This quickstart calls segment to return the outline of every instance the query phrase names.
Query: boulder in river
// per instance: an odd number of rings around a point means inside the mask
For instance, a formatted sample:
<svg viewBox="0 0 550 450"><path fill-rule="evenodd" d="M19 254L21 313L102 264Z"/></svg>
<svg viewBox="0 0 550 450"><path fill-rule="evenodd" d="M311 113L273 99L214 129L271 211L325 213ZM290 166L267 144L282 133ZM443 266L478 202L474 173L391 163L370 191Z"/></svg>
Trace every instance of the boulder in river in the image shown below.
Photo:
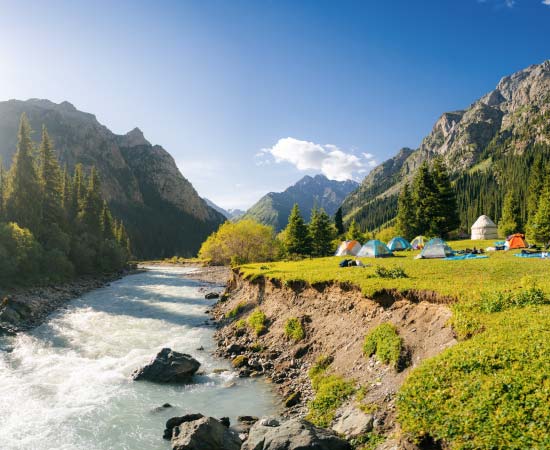
<svg viewBox="0 0 550 450"><path fill-rule="evenodd" d="M205 295L205 299L216 299L220 297L219 293L214 292L210 292Z"/></svg>
<svg viewBox="0 0 550 450"><path fill-rule="evenodd" d="M195 414L188 414L183 416L175 417L170 418L166 423L165 428L163 435L163 438L169 440L172 438L174 428L184 423L194 421L205 417L199 413Z"/></svg>
<svg viewBox="0 0 550 450"><path fill-rule="evenodd" d="M291 419L284 422L264 418L253 425L249 433L248 439L243 445L242 450L289 450L293 449L338 450L351 450L350 444L331 431L317 427L303 419L297 418Z"/></svg>
<svg viewBox="0 0 550 450"><path fill-rule="evenodd" d="M210 417L203 417L196 420L184 422L174 428L171 441L172 445L172 450L240 450L242 442L237 433L233 430L227 427L217 419Z"/></svg>
<svg viewBox="0 0 550 450"><path fill-rule="evenodd" d="M167 383L174 382L188 382L200 367L200 363L189 355L173 351L168 348L163 348L150 363L141 368L136 370L132 375L133 380L145 380L155 382Z"/></svg>

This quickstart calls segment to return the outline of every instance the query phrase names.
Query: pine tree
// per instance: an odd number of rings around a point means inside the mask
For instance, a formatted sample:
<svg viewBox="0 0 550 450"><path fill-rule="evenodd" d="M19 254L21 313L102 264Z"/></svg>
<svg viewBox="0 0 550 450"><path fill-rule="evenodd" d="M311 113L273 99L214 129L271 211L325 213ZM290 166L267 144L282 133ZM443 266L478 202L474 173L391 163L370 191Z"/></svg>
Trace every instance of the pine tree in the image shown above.
<svg viewBox="0 0 550 450"><path fill-rule="evenodd" d="M398 209L396 221L396 232L402 236L409 240L413 239L416 234L416 218L415 205L414 205L409 185L406 183L401 190L398 199Z"/></svg>
<svg viewBox="0 0 550 450"><path fill-rule="evenodd" d="M299 209L298 204L295 204L292 209L288 220L288 224L285 230L286 240L286 249L289 254L308 255L311 253L311 241L308 229L308 227L304 221Z"/></svg>
<svg viewBox="0 0 550 450"><path fill-rule="evenodd" d="M416 232L421 234L438 235L438 221L437 216L439 203L437 193L437 187L427 164L425 161L420 167L413 181L412 196L413 203L415 207L415 224Z"/></svg>
<svg viewBox="0 0 550 450"><path fill-rule="evenodd" d="M120 221L116 229L115 236L118 243L125 252L126 254L126 258L129 258L131 255L131 243L123 223L124 222Z"/></svg>
<svg viewBox="0 0 550 450"><path fill-rule="evenodd" d="M449 232L455 230L460 224L456 194L451 184L447 169L441 158L436 158L433 163L432 176L437 189L435 211L433 211L434 222L432 225L433 234L444 237L448 236Z"/></svg>
<svg viewBox="0 0 550 450"><path fill-rule="evenodd" d="M356 240L360 242L364 242L365 236L361 231L360 227L355 219L353 219L348 228L348 230L346 234L346 239L349 240Z"/></svg>
<svg viewBox="0 0 550 450"><path fill-rule="evenodd" d="M517 219L518 213L517 202L514 194L512 190L509 190L505 195L501 218L498 223L498 232L501 237L505 237L510 235L518 231L518 223Z"/></svg>
<svg viewBox="0 0 550 450"><path fill-rule="evenodd" d="M86 231L94 236L102 236L102 231L101 222L103 207L103 200L101 194L101 189L99 176L95 167L92 167L88 181L88 185L84 199L83 205L79 217L80 221L85 227Z"/></svg>
<svg viewBox="0 0 550 450"><path fill-rule="evenodd" d="M339 236L344 234L345 230L343 222L343 216L342 207L339 207L335 214L334 219L334 224L336 228L337 233Z"/></svg>
<svg viewBox="0 0 550 450"><path fill-rule="evenodd" d="M4 215L5 196L5 184L6 180L5 171L3 164L3 163L0 158L0 221L1 223L5 219Z"/></svg>
<svg viewBox="0 0 550 450"><path fill-rule="evenodd" d="M6 217L9 222L16 222L19 226L30 229L34 234L38 231L41 220L41 209L40 204L41 192L39 180L36 171L35 163L33 154L34 150L31 135L31 129L27 118L24 113L21 117L18 136L17 150L14 156L12 165L8 175L5 196Z"/></svg>
<svg viewBox="0 0 550 450"><path fill-rule="evenodd" d="M65 213L65 217L68 218L69 211L71 203L72 187L72 181L70 176L68 172L67 165L65 165L62 175L62 207Z"/></svg>
<svg viewBox="0 0 550 450"><path fill-rule="evenodd" d="M115 238L115 230L112 216L106 201L104 199L103 206L101 216L101 226L103 239L107 240L111 240Z"/></svg>
<svg viewBox="0 0 550 450"><path fill-rule="evenodd" d="M70 204L67 212L69 220L72 222L74 222L79 214L83 206L86 191L85 186L85 178L82 164L77 164L74 170L73 179L71 185L72 188L70 194Z"/></svg>
<svg viewBox="0 0 550 450"><path fill-rule="evenodd" d="M320 210L316 209L312 210L311 220L309 226L309 231L311 239L311 252L312 256L321 257L330 255L332 252L332 242L336 234L336 230L327 213L321 208Z"/></svg>
<svg viewBox="0 0 550 450"><path fill-rule="evenodd" d="M533 232L533 236L535 240L548 246L550 243L550 168L548 168L540 194L537 211L533 218L532 224Z"/></svg>
<svg viewBox="0 0 550 450"><path fill-rule="evenodd" d="M533 228L535 217L538 211L539 205L539 198L543 187L544 173L544 164L540 153L535 156L529 176L529 183L527 199L527 218L526 231L529 238L535 233Z"/></svg>
<svg viewBox="0 0 550 450"><path fill-rule="evenodd" d="M52 143L45 127L43 127L42 134L42 139L39 151L40 169L40 180L42 191L42 213L43 223L46 225L56 224L60 226L63 224L62 178L58 161L54 152Z"/></svg>

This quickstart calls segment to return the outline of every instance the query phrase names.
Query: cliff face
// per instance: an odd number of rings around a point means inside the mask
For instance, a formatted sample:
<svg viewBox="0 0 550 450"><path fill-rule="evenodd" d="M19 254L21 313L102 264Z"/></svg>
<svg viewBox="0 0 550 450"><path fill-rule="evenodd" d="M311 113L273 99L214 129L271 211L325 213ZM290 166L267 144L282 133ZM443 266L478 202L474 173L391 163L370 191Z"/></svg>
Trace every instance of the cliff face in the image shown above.
<svg viewBox="0 0 550 450"><path fill-rule="evenodd" d="M79 111L67 101L57 104L47 100L32 99L27 101L12 100L0 103L0 154L8 167L16 147L19 119L23 112L27 114L34 132L33 139L39 141L41 126L45 124L53 140L61 162L71 170L79 162L89 169L93 164L99 169L105 196L117 216L124 221L133 242L134 251L138 257L158 257L176 254L190 256L195 254L204 238L224 221L223 216L212 209L201 199L189 181L182 176L170 154L161 147L151 145L137 128L124 135L117 135L98 122L94 115Z"/></svg>
<svg viewBox="0 0 550 450"><path fill-rule="evenodd" d="M476 101L465 110L443 113L434 126L430 134L425 137L417 150L402 149L399 154L373 170L365 179L359 189L344 201L343 208L348 220L366 215L365 210L370 208L368 216L375 213L376 205L387 205L382 199L396 196L403 183L410 180L420 165L425 161L436 156L442 157L447 164L453 176L457 177L466 172L476 165L494 156L497 145L500 152L521 157L525 150L537 144L550 145L550 60L537 65L532 66L501 79L496 88Z"/></svg>

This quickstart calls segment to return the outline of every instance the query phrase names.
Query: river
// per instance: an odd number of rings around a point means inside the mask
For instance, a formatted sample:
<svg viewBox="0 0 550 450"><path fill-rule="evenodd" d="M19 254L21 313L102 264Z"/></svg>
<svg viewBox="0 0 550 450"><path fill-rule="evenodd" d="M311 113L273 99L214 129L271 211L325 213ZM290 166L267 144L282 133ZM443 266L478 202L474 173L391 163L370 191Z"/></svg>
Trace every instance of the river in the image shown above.
<svg viewBox="0 0 550 450"><path fill-rule="evenodd" d="M29 332L0 339L0 450L78 450L164 450L170 448L169 442L162 440L163 425L168 418L196 411L216 417L229 416L234 424L237 415L264 415L276 412L278 405L275 395L267 384L261 380L239 379L234 372L213 373L216 368L230 368L228 362L210 355L215 348L213 327L204 324L208 317L204 311L216 301L205 300L199 282L183 278L190 269L171 267L151 267L147 272L131 275L74 300L65 308L51 315L47 322ZM202 365L193 385L163 385L130 381L130 373L153 357L163 346L193 355ZM168 402L174 407L159 411L154 409Z"/></svg>

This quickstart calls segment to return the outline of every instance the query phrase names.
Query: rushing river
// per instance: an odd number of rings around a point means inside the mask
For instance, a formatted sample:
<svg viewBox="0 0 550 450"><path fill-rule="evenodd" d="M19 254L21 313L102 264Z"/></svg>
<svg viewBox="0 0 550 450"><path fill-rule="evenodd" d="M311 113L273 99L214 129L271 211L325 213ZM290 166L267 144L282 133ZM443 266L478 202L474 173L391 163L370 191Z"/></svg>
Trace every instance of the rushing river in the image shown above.
<svg viewBox="0 0 550 450"><path fill-rule="evenodd" d="M215 346L212 338L214 329L204 324L207 317L205 311L214 301L205 300L200 288L201 283L183 278L189 269L156 267L144 273L128 276L104 288L93 291L71 302L69 307L52 315L47 322L31 331L0 340L0 450L54 450L124 450L163 450L171 447L162 438L164 423L169 417L197 411L216 417L229 416L234 424L236 416L242 414L261 415L275 412L277 403L274 395L265 382L237 378L234 372L213 373L216 368L230 368L227 362L211 356ZM182 386L132 382L129 377L133 370L144 364L164 346L193 355L202 365L194 384ZM159 411L154 409L168 402L174 407Z"/></svg>

